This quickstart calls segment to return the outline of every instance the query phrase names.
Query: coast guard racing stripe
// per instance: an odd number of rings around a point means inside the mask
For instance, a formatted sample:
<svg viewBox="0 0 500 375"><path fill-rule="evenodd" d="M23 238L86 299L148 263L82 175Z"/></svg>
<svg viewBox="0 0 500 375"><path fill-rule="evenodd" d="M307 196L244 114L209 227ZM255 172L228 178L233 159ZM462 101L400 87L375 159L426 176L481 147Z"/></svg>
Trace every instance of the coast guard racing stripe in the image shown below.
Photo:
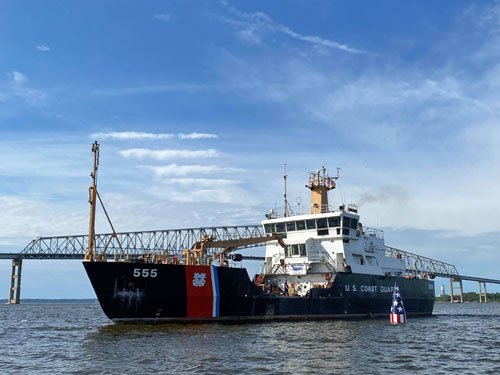
<svg viewBox="0 0 500 375"><path fill-rule="evenodd" d="M185 266L187 297L187 317L192 318L198 318L219 317L219 292L217 273L217 269L212 266Z"/></svg>
<svg viewBox="0 0 500 375"><path fill-rule="evenodd" d="M213 317L219 317L219 286L218 279L217 268L213 266L210 266L212 282L213 296Z"/></svg>

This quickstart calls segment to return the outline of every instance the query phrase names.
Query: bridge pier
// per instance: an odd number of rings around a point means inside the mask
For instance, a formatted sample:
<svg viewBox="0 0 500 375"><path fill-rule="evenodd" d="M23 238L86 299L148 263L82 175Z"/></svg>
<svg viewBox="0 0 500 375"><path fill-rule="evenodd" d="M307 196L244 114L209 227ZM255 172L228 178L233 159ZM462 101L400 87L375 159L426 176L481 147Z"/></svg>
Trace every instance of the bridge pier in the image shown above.
<svg viewBox="0 0 500 375"><path fill-rule="evenodd" d="M458 279L450 278L450 302L453 303L463 303L463 292L462 279ZM455 301L455 297L454 290L458 289L460 294L459 295L459 300ZM455 282L458 283L458 286L454 286Z"/></svg>
<svg viewBox="0 0 500 375"><path fill-rule="evenodd" d="M8 303L11 304L20 304L21 279L22 263L22 259L12 259L12 269L11 280L10 293Z"/></svg>
<svg viewBox="0 0 500 375"><path fill-rule="evenodd" d="M479 303L482 303L482 299L484 299L484 303L487 303L486 285L486 282L479 281L478 283L479 285Z"/></svg>

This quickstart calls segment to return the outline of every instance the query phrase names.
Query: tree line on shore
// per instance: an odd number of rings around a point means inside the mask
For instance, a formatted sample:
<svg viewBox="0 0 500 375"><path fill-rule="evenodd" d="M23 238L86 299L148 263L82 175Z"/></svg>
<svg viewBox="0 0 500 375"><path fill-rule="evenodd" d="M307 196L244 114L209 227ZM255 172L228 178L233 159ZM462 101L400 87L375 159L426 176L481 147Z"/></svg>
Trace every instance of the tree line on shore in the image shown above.
<svg viewBox="0 0 500 375"><path fill-rule="evenodd" d="M466 302L479 302L479 294L475 292L465 292L467 293L463 293L463 301ZM500 293L487 293L487 302L500 302ZM436 297L435 301L438 302L450 302L450 295L446 295ZM455 294L455 301L457 298Z"/></svg>

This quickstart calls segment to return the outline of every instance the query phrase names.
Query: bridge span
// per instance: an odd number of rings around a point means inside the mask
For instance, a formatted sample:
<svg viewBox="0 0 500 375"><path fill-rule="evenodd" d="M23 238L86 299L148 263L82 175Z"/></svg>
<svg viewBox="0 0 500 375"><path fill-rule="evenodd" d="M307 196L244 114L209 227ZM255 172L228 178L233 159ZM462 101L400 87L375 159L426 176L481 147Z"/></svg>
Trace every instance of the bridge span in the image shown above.
<svg viewBox="0 0 500 375"><path fill-rule="evenodd" d="M206 227L115 233L122 248L114 241L112 233L96 234L96 249L101 251L105 249L108 256L123 260L126 256L138 256L150 253L160 253L166 251L172 256L176 255L180 257L184 249L191 249L196 242L201 241L203 236L212 236L216 241L233 240L263 237L265 234L261 225L243 225L237 226ZM11 283L8 302L15 304L20 303L22 260L37 259L68 260L72 259L79 260L83 259L88 246L88 235L72 235L68 236L40 237L33 240L19 252L5 253L0 253L0 259L12 259ZM479 294L480 302L486 302L486 283L500 284L500 280L490 279L472 276L460 275L454 265L395 248L386 246L386 255L405 260L407 273L416 277L422 277L428 275L450 279L450 286L451 302L463 302L462 280L475 281L479 282ZM264 261L265 257L251 256L244 256L243 259ZM243 246L247 248L262 246L262 244ZM459 293L455 294L456 289Z"/></svg>

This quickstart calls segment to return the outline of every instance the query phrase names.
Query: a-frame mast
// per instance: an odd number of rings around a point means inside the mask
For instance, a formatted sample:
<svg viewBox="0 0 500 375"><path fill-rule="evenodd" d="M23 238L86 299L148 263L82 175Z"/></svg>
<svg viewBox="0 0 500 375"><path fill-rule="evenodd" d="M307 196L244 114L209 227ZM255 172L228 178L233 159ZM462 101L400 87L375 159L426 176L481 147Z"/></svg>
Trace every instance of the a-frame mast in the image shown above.
<svg viewBox="0 0 500 375"><path fill-rule="evenodd" d="M87 251L85 255L85 261L95 261L95 217L96 213L97 193L97 176L99 161L99 145L96 140L92 146L92 152L94 153L94 157L93 170L90 175L92 179L92 184L89 190L90 216L89 224L88 247Z"/></svg>

